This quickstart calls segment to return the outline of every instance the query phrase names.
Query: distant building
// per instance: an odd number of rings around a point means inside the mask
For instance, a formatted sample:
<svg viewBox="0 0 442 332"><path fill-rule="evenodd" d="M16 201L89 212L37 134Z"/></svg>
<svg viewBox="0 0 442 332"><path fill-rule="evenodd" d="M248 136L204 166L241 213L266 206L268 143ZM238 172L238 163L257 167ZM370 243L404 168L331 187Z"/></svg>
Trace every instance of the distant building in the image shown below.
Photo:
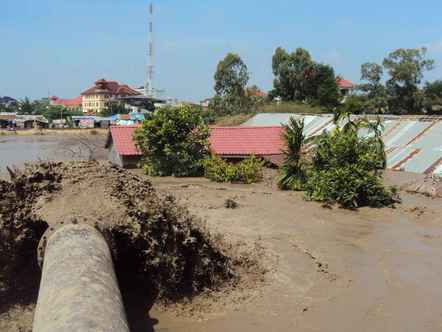
<svg viewBox="0 0 442 332"><path fill-rule="evenodd" d="M201 101L200 102L200 106L205 107L203 108L208 108L210 106L210 102L211 103L213 98L207 98Z"/></svg>
<svg viewBox="0 0 442 332"><path fill-rule="evenodd" d="M82 109L82 97L80 96L76 98L70 99L62 99L55 96L54 96L50 98L50 104L56 106L63 106L68 109L72 111L81 111Z"/></svg>
<svg viewBox="0 0 442 332"><path fill-rule="evenodd" d="M345 97L349 95L355 88L356 87L355 84L348 80L341 78L343 77L338 77L337 79L337 83L342 96Z"/></svg>
<svg viewBox="0 0 442 332"><path fill-rule="evenodd" d="M102 79L95 82L94 86L85 91L81 94L82 98L82 108L84 113L91 114L98 114L102 113L107 110L111 103L113 99L131 96L137 96L142 94L127 85L123 85L115 81L109 81Z"/></svg>
<svg viewBox="0 0 442 332"><path fill-rule="evenodd" d="M23 129L42 128L46 128L49 126L49 122L44 116L40 115L19 115L15 113L0 112L0 128L12 128Z"/></svg>

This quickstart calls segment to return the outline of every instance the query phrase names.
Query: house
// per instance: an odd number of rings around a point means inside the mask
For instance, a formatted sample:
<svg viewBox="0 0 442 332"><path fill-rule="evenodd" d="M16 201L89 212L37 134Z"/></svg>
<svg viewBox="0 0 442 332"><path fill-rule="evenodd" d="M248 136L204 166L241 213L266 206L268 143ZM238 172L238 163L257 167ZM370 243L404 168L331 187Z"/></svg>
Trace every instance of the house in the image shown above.
<svg viewBox="0 0 442 332"><path fill-rule="evenodd" d="M48 128L49 122L44 116L40 115L19 115L15 113L8 113L0 112L0 128L4 128L11 127L21 129L44 128Z"/></svg>
<svg viewBox="0 0 442 332"><path fill-rule="evenodd" d="M236 160L244 159L253 155L260 157L277 166L281 164L283 157L284 141L283 134L285 129L281 126L272 126L268 127L211 127L210 142L211 152L225 159Z"/></svg>
<svg viewBox="0 0 442 332"><path fill-rule="evenodd" d="M50 104L56 106L62 106L69 110L74 111L81 111L82 107L82 98L81 96L71 99L62 99L55 96L51 97L50 98Z"/></svg>
<svg viewBox="0 0 442 332"><path fill-rule="evenodd" d="M44 116L40 115L17 115L15 120L15 124L18 129L47 128L49 127L49 122Z"/></svg>
<svg viewBox="0 0 442 332"><path fill-rule="evenodd" d="M112 126L110 128L105 148L109 150L108 159L114 164L121 167L128 168L134 168L138 167L142 157L142 153L137 148L133 137L136 129L140 126Z"/></svg>
<svg viewBox="0 0 442 332"><path fill-rule="evenodd" d="M114 100L118 98L133 96L137 96L141 95L139 92L125 84L121 84L115 81L109 81L102 79L95 82L94 86L88 89L81 94L82 98L82 108L84 113L91 114L99 114L105 112L108 108L113 99Z"/></svg>
<svg viewBox="0 0 442 332"><path fill-rule="evenodd" d="M345 97L349 95L355 89L356 85L350 81L342 78L343 77L338 77L337 79L337 83L342 96Z"/></svg>
<svg viewBox="0 0 442 332"><path fill-rule="evenodd" d="M15 122L17 114L16 113L4 112L0 112L0 128L6 128L11 126L16 123Z"/></svg>

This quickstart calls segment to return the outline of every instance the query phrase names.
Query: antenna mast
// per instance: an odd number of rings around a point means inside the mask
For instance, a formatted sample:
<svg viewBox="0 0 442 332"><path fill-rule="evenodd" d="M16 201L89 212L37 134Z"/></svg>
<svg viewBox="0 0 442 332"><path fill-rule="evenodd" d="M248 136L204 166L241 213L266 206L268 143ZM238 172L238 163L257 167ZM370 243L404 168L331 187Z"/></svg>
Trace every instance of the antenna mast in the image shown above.
<svg viewBox="0 0 442 332"><path fill-rule="evenodd" d="M149 34L148 57L147 80L145 86L145 92L146 96L153 97L155 96L155 91L153 82L154 80L154 5L152 0L149 7Z"/></svg>

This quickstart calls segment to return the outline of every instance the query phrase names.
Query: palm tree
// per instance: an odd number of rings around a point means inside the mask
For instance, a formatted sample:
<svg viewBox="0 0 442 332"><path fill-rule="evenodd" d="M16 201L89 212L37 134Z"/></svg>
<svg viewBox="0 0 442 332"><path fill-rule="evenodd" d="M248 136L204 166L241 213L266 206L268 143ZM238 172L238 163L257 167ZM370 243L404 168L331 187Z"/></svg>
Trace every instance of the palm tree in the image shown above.
<svg viewBox="0 0 442 332"><path fill-rule="evenodd" d="M289 124L284 126L285 130L284 137L286 144L286 149L284 152L284 160L280 170L280 176L278 180L278 185L281 190L302 190L307 178L303 157L303 146L312 139L307 140L304 134L304 120L297 120L293 117L289 119Z"/></svg>

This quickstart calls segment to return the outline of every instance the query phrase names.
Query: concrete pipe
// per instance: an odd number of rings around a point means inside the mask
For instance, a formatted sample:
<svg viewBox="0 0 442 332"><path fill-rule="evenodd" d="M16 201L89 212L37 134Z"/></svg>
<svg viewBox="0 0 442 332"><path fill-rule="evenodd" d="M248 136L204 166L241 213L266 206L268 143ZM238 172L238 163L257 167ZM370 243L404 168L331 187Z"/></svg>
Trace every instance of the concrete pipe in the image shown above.
<svg viewBox="0 0 442 332"><path fill-rule="evenodd" d="M100 232L88 225L70 224L48 232L43 238L39 250L44 250L44 256L41 282L33 326L33 332L129 332L123 303L117 280L109 247L106 241Z"/></svg>

